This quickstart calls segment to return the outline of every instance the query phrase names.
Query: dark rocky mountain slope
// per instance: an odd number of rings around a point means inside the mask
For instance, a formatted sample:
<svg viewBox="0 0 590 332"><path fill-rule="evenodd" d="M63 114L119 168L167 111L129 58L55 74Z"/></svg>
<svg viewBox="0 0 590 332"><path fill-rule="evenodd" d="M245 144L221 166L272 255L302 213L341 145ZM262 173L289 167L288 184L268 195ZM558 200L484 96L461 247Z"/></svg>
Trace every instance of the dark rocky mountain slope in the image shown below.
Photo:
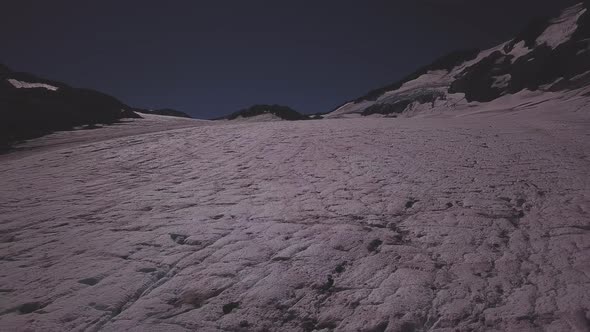
<svg viewBox="0 0 590 332"><path fill-rule="evenodd" d="M112 124L124 118L141 118L130 107L113 97L94 90L74 88L60 82L43 79L27 73L15 72L0 64L0 147L7 147L10 143L20 140L38 137L55 131L72 129L77 126L103 124Z"/></svg>
<svg viewBox="0 0 590 332"><path fill-rule="evenodd" d="M257 105L254 105L250 107L233 113L220 119L234 120L240 118L251 118L267 114L273 115L279 119L292 121L297 120L304 120L309 119L309 117L298 112L287 106L277 105L272 105L261 104Z"/></svg>
<svg viewBox="0 0 590 332"><path fill-rule="evenodd" d="M454 109L458 106L472 102L489 102L506 95L515 94L525 90L536 91L560 91L576 89L590 85L590 21L589 0L566 9L556 18L542 18L534 20L513 39L495 47L481 52L472 50L454 52L439 59L397 82L388 86L374 90L363 96L343 105L326 116L331 117L364 116L378 114L389 116L405 115L409 116L428 111L435 112Z"/></svg>

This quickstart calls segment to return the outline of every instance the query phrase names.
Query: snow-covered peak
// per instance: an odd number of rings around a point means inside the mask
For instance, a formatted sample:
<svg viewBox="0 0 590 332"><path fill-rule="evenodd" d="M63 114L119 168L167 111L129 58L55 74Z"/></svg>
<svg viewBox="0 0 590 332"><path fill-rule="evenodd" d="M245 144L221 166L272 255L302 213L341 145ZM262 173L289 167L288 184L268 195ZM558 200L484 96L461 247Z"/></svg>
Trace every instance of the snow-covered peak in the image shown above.
<svg viewBox="0 0 590 332"><path fill-rule="evenodd" d="M579 19L587 10L582 4L578 4L563 11L559 17L550 21L550 26L537 38L536 43L539 45L545 44L554 49L571 38L578 26L577 22Z"/></svg>
<svg viewBox="0 0 590 332"><path fill-rule="evenodd" d="M20 89L22 88L26 89L39 88L44 88L51 91L57 91L58 87L43 83L33 83L21 81L14 79L7 79L7 80L10 84L16 88Z"/></svg>

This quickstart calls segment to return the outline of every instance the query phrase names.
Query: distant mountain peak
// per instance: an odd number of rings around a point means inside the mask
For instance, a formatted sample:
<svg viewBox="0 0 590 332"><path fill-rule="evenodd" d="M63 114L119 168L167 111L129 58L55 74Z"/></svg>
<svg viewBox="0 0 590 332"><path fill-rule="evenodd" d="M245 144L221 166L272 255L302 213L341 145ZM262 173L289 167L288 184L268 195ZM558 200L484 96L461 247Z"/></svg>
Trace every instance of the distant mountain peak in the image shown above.
<svg viewBox="0 0 590 332"><path fill-rule="evenodd" d="M267 104L257 104L233 113L223 118L229 120L234 120L240 118L250 118L267 114L275 117L278 119L293 121L294 120L304 120L309 118L287 106L279 105L275 104L271 105Z"/></svg>
<svg viewBox="0 0 590 332"><path fill-rule="evenodd" d="M177 117L188 118L192 118L190 115L184 112L168 108L160 109L150 110L135 108L134 111L139 113L150 114L168 116Z"/></svg>

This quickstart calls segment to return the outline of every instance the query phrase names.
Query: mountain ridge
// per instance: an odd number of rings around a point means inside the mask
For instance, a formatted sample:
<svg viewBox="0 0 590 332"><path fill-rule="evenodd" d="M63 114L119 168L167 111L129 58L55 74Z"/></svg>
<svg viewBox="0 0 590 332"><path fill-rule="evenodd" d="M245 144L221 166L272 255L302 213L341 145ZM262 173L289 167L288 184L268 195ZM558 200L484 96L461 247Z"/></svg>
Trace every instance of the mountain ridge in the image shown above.
<svg viewBox="0 0 590 332"><path fill-rule="evenodd" d="M263 115L270 115L280 120L286 120L290 121L303 120L309 119L310 118L302 114L287 106L274 104L256 104L244 109L235 112L223 117L219 118L219 120L225 119L226 120L235 120L241 118L252 118L257 117Z"/></svg>
<svg viewBox="0 0 590 332"><path fill-rule="evenodd" d="M590 84L590 46L590 24L589 1L562 10L559 16L552 18L547 17L534 20L509 41L483 51L469 50L451 52L390 85L372 90L365 95L345 103L325 116L332 117L366 116L376 114L388 116L414 115L425 110L452 110L458 105L465 105L471 102L489 102L508 94L514 94L524 90L558 91L576 89Z"/></svg>
<svg viewBox="0 0 590 332"><path fill-rule="evenodd" d="M137 113L154 114L190 118L188 114L178 111L169 109L153 110L145 110L132 107L112 96L95 90L80 88L76 88L62 82L41 78L31 73L14 71L6 65L0 63L0 106L2 121L0 121L0 149L6 149L16 142L46 135L56 131L69 130L79 127L95 128L97 124L112 124L125 119L143 118Z"/></svg>

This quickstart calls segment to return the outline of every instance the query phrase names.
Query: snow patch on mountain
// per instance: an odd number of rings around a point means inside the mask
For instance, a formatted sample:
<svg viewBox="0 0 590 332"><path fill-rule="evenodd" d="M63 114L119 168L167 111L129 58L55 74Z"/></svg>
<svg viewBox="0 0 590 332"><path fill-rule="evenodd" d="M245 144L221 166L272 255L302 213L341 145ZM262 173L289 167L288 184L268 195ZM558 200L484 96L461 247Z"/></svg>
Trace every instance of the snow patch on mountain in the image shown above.
<svg viewBox="0 0 590 332"><path fill-rule="evenodd" d="M577 24L578 20L587 10L580 4L564 10L561 16L551 21L551 25L537 38L536 43L539 45L546 44L553 49L554 49L563 43L569 40L576 30L578 26Z"/></svg>
<svg viewBox="0 0 590 332"><path fill-rule="evenodd" d="M448 91L450 84L454 78L464 66L460 66L450 71L446 70L441 70L429 71L415 79L404 83L399 89L386 92L374 101L366 100L359 102L349 102L332 112L326 115L327 118L353 117L358 116L371 107L377 105L393 104L401 102L409 101L407 110L425 109L438 105L445 104L441 102L450 99L457 100L456 96L450 97ZM458 99L462 99L461 95Z"/></svg>
<svg viewBox="0 0 590 332"><path fill-rule="evenodd" d="M57 91L58 87L43 83L33 83L21 81L14 79L7 79L7 80L10 84L16 88L30 89L37 88L44 88L51 91Z"/></svg>
<svg viewBox="0 0 590 332"><path fill-rule="evenodd" d="M493 77L494 79L494 83L493 81L492 87L499 88L503 88L507 87L511 78L511 75L509 74L504 74L506 75L502 75Z"/></svg>
<svg viewBox="0 0 590 332"><path fill-rule="evenodd" d="M363 101L358 103L353 102L349 102L336 109L336 110L326 115L325 118L348 117L355 116L359 116L361 112L369 106L375 104L375 102L369 101Z"/></svg>
<svg viewBox="0 0 590 332"><path fill-rule="evenodd" d="M514 57L511 60L512 64L513 63L520 58L530 53L533 50L525 46L525 41L520 41L513 46L512 50L508 53L506 54ZM502 44L502 48L503 46L507 44Z"/></svg>
<svg viewBox="0 0 590 332"><path fill-rule="evenodd" d="M428 67L436 70L419 71L405 79L399 84L392 84L386 87L372 91L365 96L345 104L325 116L331 118L380 115L397 117L414 116L422 112L430 114L433 109L440 112L451 111L457 107L467 105L471 102L488 102L507 94L513 94L523 90L555 90L576 89L586 86L590 81L590 77L582 74L586 69L588 46L588 40L584 39L584 32L587 28L583 16L588 10L581 4L565 9L560 16L554 20L546 19L535 20L513 39L478 53L473 59L451 62L452 66L437 67L436 63L440 63L440 58ZM449 60L449 56L441 58ZM575 37L575 41L570 40Z"/></svg>

